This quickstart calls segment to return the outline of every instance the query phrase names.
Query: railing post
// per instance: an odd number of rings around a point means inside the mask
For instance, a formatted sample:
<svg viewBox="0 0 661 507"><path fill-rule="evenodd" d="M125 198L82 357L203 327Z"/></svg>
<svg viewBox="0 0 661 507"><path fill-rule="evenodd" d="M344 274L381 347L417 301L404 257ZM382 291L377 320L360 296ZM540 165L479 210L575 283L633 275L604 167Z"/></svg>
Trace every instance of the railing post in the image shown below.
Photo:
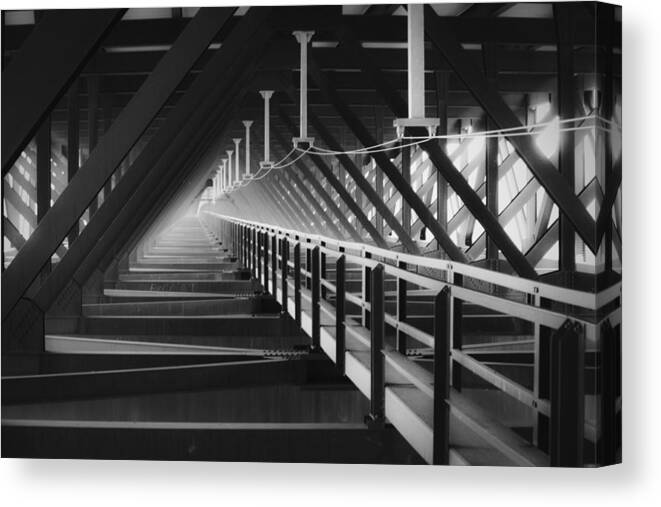
<svg viewBox="0 0 661 507"><path fill-rule="evenodd" d="M384 278L384 268L383 264L378 264L371 272L370 276L371 282L371 291L370 334L371 338L370 355L371 377L370 416L373 422L383 422L385 415L385 405L384 401L385 393L385 373L383 351L383 342L385 331Z"/></svg>
<svg viewBox="0 0 661 507"><path fill-rule="evenodd" d="M295 319L296 325L301 326L301 254L300 252L301 246L300 242L297 242L294 247L294 297Z"/></svg>
<svg viewBox="0 0 661 507"><path fill-rule="evenodd" d="M250 235L250 230L249 226L246 226L245 229L245 250L244 248L245 254L245 258L246 266L250 271L250 250L251 246Z"/></svg>
<svg viewBox="0 0 661 507"><path fill-rule="evenodd" d="M278 281L277 276L278 263L277 261L278 249L277 251L278 243L278 238L276 233L273 234L271 245L271 273L272 291L273 297L277 299L277 285Z"/></svg>
<svg viewBox="0 0 661 507"><path fill-rule="evenodd" d="M616 331L606 319L600 327L600 362L601 421L600 458L599 463L603 465L610 465L618 462L618 456L617 451L620 444L620 439L618 427L617 402L620 380L619 366L621 362L620 357L620 345Z"/></svg>
<svg viewBox="0 0 661 507"><path fill-rule="evenodd" d="M552 336L551 355L551 395L550 462L551 466L568 467L583 467L584 422L584 334L580 325L567 320Z"/></svg>
<svg viewBox="0 0 661 507"><path fill-rule="evenodd" d="M289 243L286 237L283 237L281 241L281 269L282 291L282 313L287 314L288 312L288 283L287 279L288 271Z"/></svg>
<svg viewBox="0 0 661 507"><path fill-rule="evenodd" d="M264 291L267 292L269 291L268 280L269 282L269 233L265 230L263 238L263 246L264 254L263 263L263 283Z"/></svg>
<svg viewBox="0 0 661 507"><path fill-rule="evenodd" d="M243 225L241 230L242 234L241 236L242 250L242 263L243 267L247 267L249 262L248 257L248 244L249 246L248 237L248 231L247 226Z"/></svg>
<svg viewBox="0 0 661 507"><path fill-rule="evenodd" d="M315 246L311 252L312 269L311 273L312 283L312 306L311 310L312 330L312 345L313 349L318 349L320 346L320 250L319 246Z"/></svg>
<svg viewBox="0 0 661 507"><path fill-rule="evenodd" d="M533 394L537 399L541 398L541 361L542 357L541 344L541 325L537 322L533 322L533 329ZM535 446L539 446L540 442L540 421L542 416L538 411L534 418L532 432L532 442ZM538 289L535 288L535 294L528 294L528 303L536 307L540 307L541 303L541 299L538 293Z"/></svg>
<svg viewBox="0 0 661 507"><path fill-rule="evenodd" d="M238 260L240 254L238 250L237 231L237 224L233 223L231 225L232 247L232 251L233 257L237 259Z"/></svg>
<svg viewBox="0 0 661 507"><path fill-rule="evenodd" d="M371 299L371 267L365 266L362 273L362 292L363 290L362 298L364 302L369 303ZM364 308L362 310L362 323L363 327L369 328L370 324L370 312ZM363 256L367 259L371 258L371 254L368 252L364 252Z"/></svg>
<svg viewBox="0 0 661 507"><path fill-rule="evenodd" d="M257 261L257 234L256 229L252 228L251 241L252 253L252 257L251 268L253 273L253 277L257 277L257 271L256 267Z"/></svg>
<svg viewBox="0 0 661 507"><path fill-rule="evenodd" d="M461 350L463 345L463 333L462 329L463 309L463 301L451 295L451 309L452 317L451 321L452 339L452 349ZM451 370L452 372L452 387L460 392L462 385L462 375L461 366L457 363L453 361ZM456 286L463 286L463 276L459 274L455 274L451 268L448 271L449 282Z"/></svg>
<svg viewBox="0 0 661 507"><path fill-rule="evenodd" d="M405 322L407 317L407 281L399 276L397 279L397 318L398 322ZM406 336L402 331L398 329L396 335L397 336L396 343L397 351L406 356L407 348ZM398 262L398 268L405 270L407 266L405 262Z"/></svg>
<svg viewBox="0 0 661 507"><path fill-rule="evenodd" d="M323 280L327 280L326 253L322 251L320 255L321 255L321 275L320 275ZM327 296L327 292L326 288L322 284L321 289L321 299L326 301ZM321 242L321 246L324 247L326 246L325 242Z"/></svg>
<svg viewBox="0 0 661 507"><path fill-rule="evenodd" d="M239 223L239 243L240 255L241 267L244 268L246 267L245 244L246 246L245 235L245 225Z"/></svg>
<svg viewBox="0 0 661 507"><path fill-rule="evenodd" d="M451 336L450 321L450 307L449 288L445 286L436 296L434 300L434 401L433 412L433 464L445 465L449 464L449 407L448 403L450 379L450 340Z"/></svg>
<svg viewBox="0 0 661 507"><path fill-rule="evenodd" d="M336 289L336 308L335 312L336 316L336 365L341 374L345 375L345 314L346 310L345 305L346 298L345 297L346 260L344 255L340 255L336 262L336 277L335 281Z"/></svg>
<svg viewBox="0 0 661 507"><path fill-rule="evenodd" d="M312 256L312 252L310 248L306 248L306 261L305 268L308 273L312 272L311 271L312 259L311 254ZM311 290L311 277L310 275L306 275L305 279L306 281L305 285L307 290Z"/></svg>
<svg viewBox="0 0 661 507"><path fill-rule="evenodd" d="M257 244L256 245L256 275L257 280L261 283L262 279L262 259L261 255L262 255L261 249L262 241L262 234L260 231L256 231Z"/></svg>

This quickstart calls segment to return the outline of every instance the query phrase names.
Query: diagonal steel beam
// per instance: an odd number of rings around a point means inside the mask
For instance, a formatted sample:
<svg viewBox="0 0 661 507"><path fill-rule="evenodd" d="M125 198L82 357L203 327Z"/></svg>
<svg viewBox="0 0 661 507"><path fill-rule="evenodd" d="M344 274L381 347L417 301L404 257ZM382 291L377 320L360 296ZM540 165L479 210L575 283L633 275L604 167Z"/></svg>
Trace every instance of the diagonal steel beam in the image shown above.
<svg viewBox="0 0 661 507"><path fill-rule="evenodd" d="M462 200L464 204L492 238L517 273L521 276L532 279L537 278L537 273L501 226L496 216L489 210L475 191L461 173L454 165L448 156L435 141L423 142L420 147L427 152L432 163L442 174L450 186ZM372 84L394 114L399 117L407 117L407 106L399 94L389 83L381 71L372 64L361 46L353 35L345 30L340 30L337 35L348 58L357 59L365 75L369 76ZM411 133L415 136L427 136L425 129L420 129Z"/></svg>
<svg viewBox="0 0 661 507"><path fill-rule="evenodd" d="M314 196L311 191L307 188L304 182L297 176L293 170L287 173L287 177L291 180L289 184L308 201L320 218L324 220L325 224L325 228L329 230L337 239L345 239L343 234L333 221L331 217Z"/></svg>
<svg viewBox="0 0 661 507"><path fill-rule="evenodd" d="M295 218L295 219L300 225L308 230L312 230L310 224L316 222L304 202L300 202L292 203L287 192L282 183L279 174L275 173L264 181L266 187L274 193Z"/></svg>
<svg viewBox="0 0 661 507"><path fill-rule="evenodd" d="M285 174L277 174L276 178L283 191L289 192L286 195L287 200L295 207L300 207L300 209L309 221L306 223L312 223L314 227L318 227L318 230L324 230L328 234L329 229L322 221L323 215L318 212L314 207L310 205L308 201L291 183ZM293 198L294 202L292 204L291 202Z"/></svg>
<svg viewBox="0 0 661 507"><path fill-rule="evenodd" d="M161 60L159 64L98 144L86 163L49 211L5 274L2 280L3 295L2 306L3 319L19 299L49 257L101 188L114 169L129 150L199 56L205 50L215 34L232 14L233 9L212 9L200 9L195 18L191 20L172 48ZM227 43L214 59L214 71L218 72L231 60L234 50L243 46L253 33L247 20L252 16L246 16L228 38ZM216 80L214 72L210 71L199 76L179 103L182 114L201 102L214 86ZM161 136L158 140L162 145L161 151L168 146L169 136ZM167 117L171 125L182 118L172 114Z"/></svg>
<svg viewBox="0 0 661 507"><path fill-rule="evenodd" d="M374 226L354 200L343 185L341 185L333 173L332 169L323 161L322 157L308 153L309 157L322 174L326 181L331 185L355 216L358 221L378 246L387 248L388 244L378 232ZM282 108L277 108L280 118L292 135L296 136L297 132L296 127L288 115Z"/></svg>
<svg viewBox="0 0 661 507"><path fill-rule="evenodd" d="M187 171L178 168L195 163L202 155L197 148L200 143L214 139L213 127L216 116L228 106L241 88L242 80L238 80L234 75L230 91L221 81L215 80L219 96L210 95L185 122L176 121L171 125L177 136L165 151L154 149L160 156L158 162L148 158L147 150L153 150L148 146L136 160L132 169L119 182L114 191L110 193L91 221L36 295L34 301L41 308L47 309L52 303L69 280L75 279L81 286L97 267L103 272L113 257L119 255L132 234L142 235L150 220L147 212L152 212L152 219L160 213L160 206L170 198L167 185L176 188L180 186L180 179ZM140 166L150 171L142 180ZM222 119L218 123L222 125L228 120ZM216 106L215 114L210 114Z"/></svg>
<svg viewBox="0 0 661 507"><path fill-rule="evenodd" d="M397 235L407 251L413 253L419 253L419 249L402 225L394 216L383 202L382 196L377 193L372 186L363 175L361 170L356 165L347 155L338 155L337 158L344 168L347 171L371 204L375 207L376 211L388 224ZM309 112L309 121L315 130L330 149L336 151L344 151L341 145L314 113ZM296 93L290 83L283 83L285 91L292 101L296 99ZM376 227L377 232L382 236L382 232ZM312 61L311 66L316 65ZM310 73L315 76L315 72Z"/></svg>
<svg viewBox="0 0 661 507"><path fill-rule="evenodd" d="M327 212L332 212L342 226L355 241L361 242L362 238L357 233L348 220L333 200L319 183L309 168L299 159L294 164L300 171L305 181L302 181L294 172L290 173L299 187L309 192L306 186L307 181L316 193L323 200L326 205ZM286 144L281 133L275 128L271 133L284 151ZM331 219L331 223L337 230L338 238L343 238L344 236ZM313 202L317 201L311 196Z"/></svg>
<svg viewBox="0 0 661 507"><path fill-rule="evenodd" d="M131 252L142 238L148 236L158 227L154 222L159 222L159 218L168 213L173 213L175 191L180 193L183 185L182 181L193 166L198 165L208 172L209 166L218 164L212 162L214 155L213 151L200 149L201 145L219 145L222 135L218 132L226 129L228 123L235 119L237 107L232 105L240 102L245 93L246 86L253 75L256 63L244 54L236 57L233 66L215 69L225 76L231 76L231 79L217 78L214 94L210 94L186 123L185 127L179 129L177 138L182 145L173 144L168 148L169 152L163 162L169 167L174 166L175 176L171 179L160 177L152 172L152 180L144 183L140 189L144 195L133 195L126 206L121 209L120 216L127 216L129 221L113 242L110 254L103 257L99 266L103 270L115 259L119 259L126 253ZM259 54L259 38L255 38L247 50L253 53ZM135 206L139 206L138 211L125 213L126 209ZM85 264L91 266L95 265L86 259ZM169 163L172 158L175 162ZM164 211L168 207L170 211Z"/></svg>
<svg viewBox="0 0 661 507"><path fill-rule="evenodd" d="M195 112L184 121L184 116L172 124L177 137L177 142L182 144L171 143L160 163L184 169L177 172L174 179L169 180L158 173L148 182L141 186L140 190L148 194L133 195L127 205L121 208L120 216L130 216L128 226L123 226L117 240L112 242L111 254L104 256L100 264L102 271L114 259L120 258L124 253L132 251L143 236L147 236L156 226L154 224L164 213L173 213L172 209L179 200L171 198L174 192L181 193L182 181L189 173L191 167L197 164L201 167L200 171L208 173L209 167L218 165L213 160L215 152L198 148L203 145L220 145L221 132L227 128L227 124L236 118L237 109L247 90L247 85L253 77L262 46L270 35L269 31L261 28L268 16L268 11L256 19L252 19L249 23L250 29L259 34L252 37L249 43L244 45L243 51L236 54L231 65L226 59L210 61L213 72L208 78L210 83L215 83L212 89L197 107ZM124 213L133 206L140 206L139 211ZM231 52L238 50L236 45ZM164 187L164 182L171 182ZM90 265L86 258L85 264ZM158 196L155 202L153 196ZM175 164L169 161L176 160ZM133 173L129 172L127 178ZM169 208L169 212L163 210Z"/></svg>
<svg viewBox="0 0 661 507"><path fill-rule="evenodd" d="M479 68L459 43L456 34L445 24L441 23L431 7L425 7L425 33L435 48L437 48L498 128L505 129L522 127L521 123L499 94L488 82ZM571 222L580 236L593 253L597 248L595 223L566 180L555 167L536 147L530 136L510 136L508 139L540 183Z"/></svg>
<svg viewBox="0 0 661 507"><path fill-rule="evenodd" d="M464 253L456 246L447 233L435 219L432 213L412 188L400 172L383 152L376 152L371 155L402 196L404 200L408 203L435 238L443 247L450 259L464 263L468 260ZM363 145L372 146L377 143L359 119L331 86L313 57L310 63L310 72L320 89Z"/></svg>
<svg viewBox="0 0 661 507"><path fill-rule="evenodd" d="M108 33L124 14L125 9L102 9L64 10L48 11L35 27L2 74L2 173L4 177L25 146L35 134L40 123L50 114L51 110L97 49Z"/></svg>
<svg viewBox="0 0 661 507"><path fill-rule="evenodd" d="M303 224L297 221L291 214L289 210L285 209L283 203L276 199L272 192L269 192L263 180L260 180L252 189L256 198L256 204L262 201L270 203L280 216L283 224L287 227L293 229L302 229L302 232L309 232L309 229Z"/></svg>
<svg viewBox="0 0 661 507"><path fill-rule="evenodd" d="M526 251L526 256L533 265L537 265L548 251L558 239L559 221L556 219L553 223L542 235L538 237L534 244ZM596 181L595 179L579 193L579 198L585 207L595 198L596 192Z"/></svg>
<svg viewBox="0 0 661 507"><path fill-rule="evenodd" d="M2 217L3 229L3 235L6 236L9 241L14 247L17 251L21 249L25 243L25 239L11 221L5 216Z"/></svg>
<svg viewBox="0 0 661 507"><path fill-rule="evenodd" d="M608 182L609 186L607 190L597 218L597 238L600 244L606 232L606 229L609 221L612 220L612 209L622 182L622 177L621 156L614 165Z"/></svg>

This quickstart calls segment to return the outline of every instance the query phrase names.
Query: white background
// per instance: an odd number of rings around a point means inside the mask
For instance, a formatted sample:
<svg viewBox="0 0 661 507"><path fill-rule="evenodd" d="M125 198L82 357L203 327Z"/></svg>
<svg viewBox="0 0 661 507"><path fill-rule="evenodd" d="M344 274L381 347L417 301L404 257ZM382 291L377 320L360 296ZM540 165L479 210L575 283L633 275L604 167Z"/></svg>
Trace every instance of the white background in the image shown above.
<svg viewBox="0 0 661 507"><path fill-rule="evenodd" d="M453 505L502 505L569 506L594 503L621 506L658 504L661 498L660 447L661 333L661 306L659 268L661 255L659 214L661 140L659 98L661 90L661 1L623 0L624 174L624 341L624 464L615 468L583 470L413 467L387 466L354 466L267 464L8 460L0 460L0 500L9 506L30 505L174 505L186 507L197 505L323 505ZM84 2L58 1L0 1L2 9L118 6L122 0ZM131 6L217 5L221 2L131 0ZM272 2L252 1L253 5Z"/></svg>

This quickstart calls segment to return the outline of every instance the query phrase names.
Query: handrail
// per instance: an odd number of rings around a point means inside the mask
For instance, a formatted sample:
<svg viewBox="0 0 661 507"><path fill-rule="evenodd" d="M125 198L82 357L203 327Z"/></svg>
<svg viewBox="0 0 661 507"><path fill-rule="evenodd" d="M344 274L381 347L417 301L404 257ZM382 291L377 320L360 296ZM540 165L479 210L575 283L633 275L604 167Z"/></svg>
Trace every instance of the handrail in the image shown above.
<svg viewBox="0 0 661 507"><path fill-rule="evenodd" d="M327 252L336 254L340 252L328 249L332 245L339 249L368 252L374 257L379 257L396 262L404 262L409 265L447 271L504 287L513 290L536 295L549 300L580 307L595 311L620 296L621 292L621 281L597 293L565 288L533 280L526 279L459 262L392 251L364 243L350 242L339 240L316 234L311 234L263 223L250 221L217 213L209 210L202 210L202 212L229 221L254 227L274 233L280 236L294 237L299 240L304 239L318 243L325 243ZM366 266L375 266L379 262L371 263L366 259L362 259ZM307 248L308 244L301 242L302 246Z"/></svg>
<svg viewBox="0 0 661 507"><path fill-rule="evenodd" d="M454 381L443 380L450 370L441 365L446 361L469 372L543 416L557 418L563 403L573 403L572 398L582 399L583 392L575 389L575 379L583 375L585 366L583 353L598 353L601 349L602 324L607 321L613 326L620 324L621 312L619 306L604 316L596 315L596 311L621 297L621 282L595 294L543 284L460 263L394 252L360 243L352 243L229 217L205 210L204 213L219 219L221 228L242 260L251 264L255 276L262 270L264 286L283 306L283 313L290 313L312 338L313 349L321 347L321 311L328 327L328 318L336 323L335 359L344 362L345 333L360 341L370 352L372 369L370 385L377 402L371 404L371 417L382 418L383 370L379 357L387 354L383 346L384 324L396 330L396 350L400 355L392 356L405 367L406 355L418 346L407 346L407 340L413 339L434 353L434 371L442 371L434 384L434 410L446 411L436 398L437 382L455 386ZM504 374L463 346L463 303L470 303L501 315L518 319L534 324L533 339L524 342L532 345L534 385L522 384ZM420 330L406 315L407 298L416 295L433 296L433 312L422 316L433 319L433 332ZM560 395L549 396L548 388L540 391L539 384L543 369L547 375L561 350L566 363L553 366L562 378L573 376L563 382ZM517 291L516 296L474 288L461 275ZM576 310L571 316L546 303L543 299L594 310L587 317ZM540 348L541 328L553 330L553 354ZM362 278L349 280L354 286L347 287L346 273L348 264L358 267ZM442 272L441 280L409 270L425 266ZM596 435L589 420L583 420L584 437L595 442ZM394 295L397 309L394 315L385 310L386 298ZM396 291L384 291L384 282L397 282ZM306 319L301 320L301 300L305 300ZM346 304L352 305L352 313L359 312L350 319L346 312ZM438 429L434 421L434 433L447 431L447 422ZM593 305L575 304L581 297L590 300ZM429 393L429 386L413 382L416 387ZM451 406L448 396L441 391L440 398ZM335 306L327 301L329 294L335 294ZM262 249L255 240L255 230L261 239ZM293 294L293 314L288 294ZM335 271L335 277L328 276L328 268ZM290 278L289 269L293 269L293 284ZM295 254L290 261L291 246ZM395 259L395 265L384 262ZM572 420L568 428L579 422Z"/></svg>

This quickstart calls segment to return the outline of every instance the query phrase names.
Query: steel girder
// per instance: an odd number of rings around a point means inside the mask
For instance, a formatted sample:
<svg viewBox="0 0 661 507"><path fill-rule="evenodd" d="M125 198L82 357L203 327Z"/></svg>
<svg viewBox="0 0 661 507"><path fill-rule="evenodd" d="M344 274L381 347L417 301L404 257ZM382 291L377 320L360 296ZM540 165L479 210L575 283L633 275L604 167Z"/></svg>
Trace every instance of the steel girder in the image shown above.
<svg viewBox="0 0 661 507"><path fill-rule="evenodd" d="M471 92L495 124L502 129L522 127L521 123L499 94L489 83L479 68L466 55L454 32L444 24L439 23L438 17L430 7L425 7L425 33ZM507 138L515 148L540 183L573 225L577 233L594 253L597 248L595 223L566 180L549 160L542 155L527 136L511 136Z"/></svg>
<svg viewBox="0 0 661 507"><path fill-rule="evenodd" d="M116 167L133 145L199 56L208 46L214 35L231 15L234 9L211 9L201 9L143 85L140 90L102 138L83 168L70 183L36 229L7 270L2 280L3 293L2 314L4 318L38 273L44 264L99 191ZM197 103L205 95L199 91L206 86L197 79L188 96ZM230 50L219 52L221 62ZM242 44L243 40L239 33L234 44ZM210 79L205 88L212 88Z"/></svg>
<svg viewBox="0 0 661 507"><path fill-rule="evenodd" d="M180 160L179 165L185 162L184 154L190 157L194 144L191 140L200 139L206 132L199 127L206 121L212 128L213 122L209 120L210 111L216 111L227 103L220 99L231 84L236 86L237 82L224 73L232 60L236 63L241 59L235 54L237 48L243 47L244 39L252 34L264 21L265 15L245 16L246 25L236 29L243 33L219 52L216 59L209 62L209 66L190 91L190 95L181 100L167 122L148 146L144 149L131 168L99 209L86 229L72 246L77 254L67 255L49 278L48 285L40 301L44 306L57 295L58 288L68 281L73 273L84 273L79 280L84 281L99 261L99 255L89 255L93 252L104 254L116 250L115 239L120 231L127 230L125 221L140 216L134 206L151 202L150 197L161 195L154 191L164 182L163 171L174 166L172 160ZM116 232L110 234L111 229Z"/></svg>
<svg viewBox="0 0 661 507"><path fill-rule="evenodd" d="M452 260L466 262L467 258L448 236L446 232L436 221L432 214L419 197L412 189L400 172L383 152L373 153L373 157L389 179L435 237L442 244L445 251ZM310 73L317 84L359 140L365 146L372 146L376 144L375 140L359 119L343 101L329 83L326 77L313 58L310 64Z"/></svg>
<svg viewBox="0 0 661 507"><path fill-rule="evenodd" d="M40 124L49 114L56 103L75 79L109 32L122 16L126 9L104 9L66 10L48 11L27 38L2 74L2 173L4 177L22 150L36 132Z"/></svg>
<svg viewBox="0 0 661 507"><path fill-rule="evenodd" d="M308 155L318 169L346 204L356 217L358 221L372 238L376 244L382 247L387 247L387 243L379 234L374 226L344 187L335 177L331 169L323 160L320 156L308 154ZM297 135L297 131L296 127L288 115L280 108L278 108L279 116L292 135Z"/></svg>
<svg viewBox="0 0 661 507"><path fill-rule="evenodd" d="M443 175L445 179L495 242L517 273L527 278L537 278L537 273L498 222L497 218L486 206L481 199L454 165L447 155L435 141L428 141L419 146L427 152L432 163ZM337 33L348 58L358 59L365 75L369 76L374 87L394 114L399 117L407 117L407 107L400 95L391 87L383 74L366 59L362 48L353 35L345 30ZM423 136L428 134L422 129L411 134Z"/></svg>

